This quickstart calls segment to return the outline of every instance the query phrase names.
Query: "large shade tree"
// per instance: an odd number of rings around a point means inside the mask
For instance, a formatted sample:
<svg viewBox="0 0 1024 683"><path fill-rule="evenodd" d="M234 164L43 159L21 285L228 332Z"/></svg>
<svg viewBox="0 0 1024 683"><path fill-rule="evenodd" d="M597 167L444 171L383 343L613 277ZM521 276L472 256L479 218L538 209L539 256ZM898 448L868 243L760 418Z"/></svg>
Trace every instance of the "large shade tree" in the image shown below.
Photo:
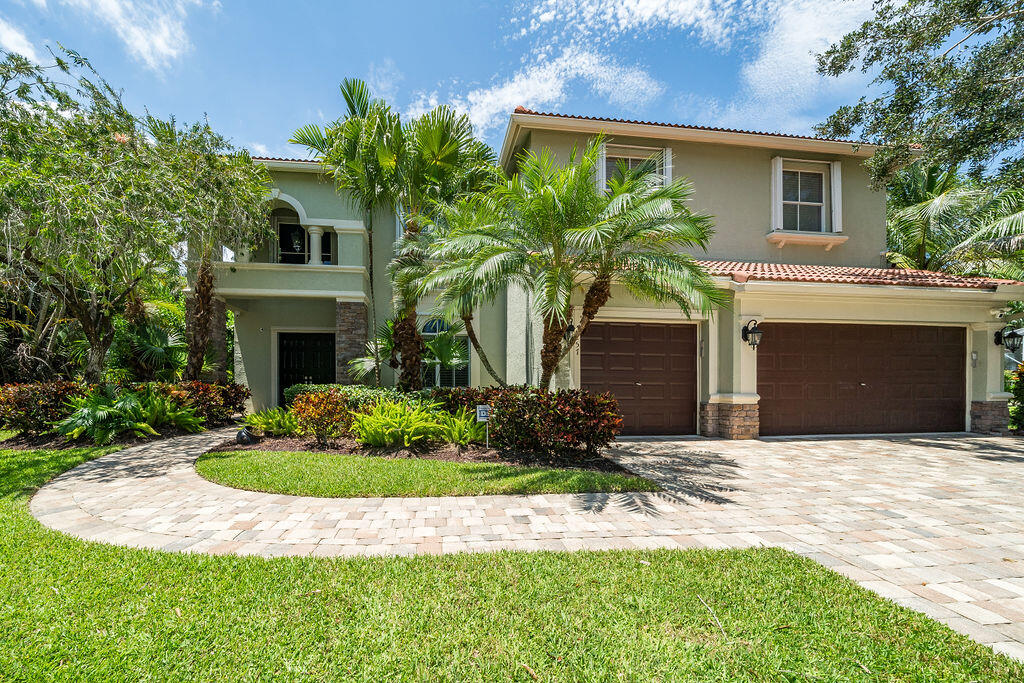
<svg viewBox="0 0 1024 683"><path fill-rule="evenodd" d="M819 57L819 72L836 77L857 69L872 74L874 87L855 104L839 108L818 130L825 135L845 137L853 135L882 145L867 164L880 186L922 152L928 164L948 168L964 165L973 177L999 175L1004 182L1019 185L1024 175L1024 29L1024 4L1019 0L875 0L873 18L845 36Z"/></svg>
<svg viewBox="0 0 1024 683"><path fill-rule="evenodd" d="M87 380L101 381L106 354L113 340L115 316L122 310L153 269L163 267L172 260L178 229L174 219L173 186L180 181L148 138L144 126L122 103L118 94L97 76L82 57L67 51L44 69L16 55L0 53L0 236L0 267L3 279L26 282L60 303L66 315L76 320L89 346L84 371Z"/></svg>
<svg viewBox="0 0 1024 683"><path fill-rule="evenodd" d="M575 346L592 321L611 298L613 285L619 285L639 301L673 302L688 314L694 310L710 312L723 302L723 296L690 252L706 249L712 233L712 219L687 207L693 191L689 181L679 177L670 182L654 171L653 162L632 170L622 167L609 181L608 190L596 186L595 179L602 141L597 137L579 155L574 149L568 164L560 165L549 150L525 152L519 159L517 173L493 189L493 214L477 213L477 220L449 223L452 229L438 236L428 286L452 293L473 289L484 291L496 284L525 288L542 325L540 388L549 389L558 365Z"/></svg>
<svg viewBox="0 0 1024 683"><path fill-rule="evenodd" d="M196 380L201 378L214 320L214 295L215 279L213 261L218 260L223 246L236 251L251 249L270 236L271 226L268 217L268 199L269 177L264 166L254 163L246 151L235 148L205 122L180 127L174 120L164 121L148 117L145 125L153 139L158 152L178 180L167 189L173 194L177 223L187 250L187 269L190 292L186 301L186 329L187 359L183 374L185 379Z"/></svg>

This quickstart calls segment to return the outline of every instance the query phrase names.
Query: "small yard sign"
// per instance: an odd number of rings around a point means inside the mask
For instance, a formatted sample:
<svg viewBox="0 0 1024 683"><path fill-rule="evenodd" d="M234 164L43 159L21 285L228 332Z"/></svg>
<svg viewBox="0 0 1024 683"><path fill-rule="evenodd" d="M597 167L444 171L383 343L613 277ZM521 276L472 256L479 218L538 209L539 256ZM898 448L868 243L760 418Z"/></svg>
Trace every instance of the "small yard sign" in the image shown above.
<svg viewBox="0 0 1024 683"><path fill-rule="evenodd" d="M489 419L491 407L488 405L476 405L476 422L489 422Z"/></svg>

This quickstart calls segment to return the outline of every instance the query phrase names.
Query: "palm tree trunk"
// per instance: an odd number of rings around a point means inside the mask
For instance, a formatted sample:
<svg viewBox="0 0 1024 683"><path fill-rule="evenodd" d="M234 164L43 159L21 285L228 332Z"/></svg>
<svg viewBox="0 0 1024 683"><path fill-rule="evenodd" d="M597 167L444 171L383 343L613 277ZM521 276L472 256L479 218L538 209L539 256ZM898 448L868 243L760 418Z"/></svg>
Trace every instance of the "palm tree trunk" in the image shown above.
<svg viewBox="0 0 1024 683"><path fill-rule="evenodd" d="M472 323L473 318L472 314L461 316L461 318L471 344L479 357L484 367L490 375L500 386L504 388L508 386L506 382L497 375L479 342Z"/></svg>
<svg viewBox="0 0 1024 683"><path fill-rule="evenodd" d="M539 384L539 388L544 391L549 391L552 378L562 356L562 342L567 324L552 317L544 319L541 354L541 376Z"/></svg>
<svg viewBox="0 0 1024 683"><path fill-rule="evenodd" d="M366 219L368 246L368 266L367 270L369 279L368 293L369 297L368 325L367 338L374 339L377 332L377 325L375 305L374 258L373 225L373 216L372 209L366 211ZM373 354L374 372L374 386L381 387L381 371L379 354Z"/></svg>
<svg viewBox="0 0 1024 683"><path fill-rule="evenodd" d="M404 308L400 316L394 322L394 340L395 346L400 356L400 372L398 384L400 391L416 391L422 389L422 356L425 346L422 338L417 327L417 316L414 302Z"/></svg>
<svg viewBox="0 0 1024 683"><path fill-rule="evenodd" d="M210 326L213 314L212 305L214 278L211 264L209 258L203 257L200 262L196 274L196 280L186 305L187 360L183 375L185 380L200 380L210 336Z"/></svg>
<svg viewBox="0 0 1024 683"><path fill-rule="evenodd" d="M589 325L594 319L599 311L610 299L611 291L611 275L598 275L589 287L585 294L580 323L564 347L558 360L559 363L572 349L579 341Z"/></svg>

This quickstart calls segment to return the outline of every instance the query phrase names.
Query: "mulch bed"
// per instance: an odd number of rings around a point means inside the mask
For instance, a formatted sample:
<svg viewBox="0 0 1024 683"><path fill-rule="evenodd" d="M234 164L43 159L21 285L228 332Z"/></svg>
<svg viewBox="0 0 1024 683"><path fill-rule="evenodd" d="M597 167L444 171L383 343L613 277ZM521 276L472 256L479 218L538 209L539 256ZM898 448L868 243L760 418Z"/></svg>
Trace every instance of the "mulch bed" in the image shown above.
<svg viewBox="0 0 1024 683"><path fill-rule="evenodd" d="M596 457L584 455L574 457L553 453L540 453L507 449L486 448L480 445L474 445L464 448L449 444L421 449L391 448L365 448L352 438L343 437L332 440L327 449L319 448L315 442L302 437L276 437L266 436L257 443L249 445L242 445L230 441L210 450L218 452L245 450L276 451L307 451L389 458L416 458L468 463L479 463L572 469L629 474L627 470L611 460L601 456Z"/></svg>

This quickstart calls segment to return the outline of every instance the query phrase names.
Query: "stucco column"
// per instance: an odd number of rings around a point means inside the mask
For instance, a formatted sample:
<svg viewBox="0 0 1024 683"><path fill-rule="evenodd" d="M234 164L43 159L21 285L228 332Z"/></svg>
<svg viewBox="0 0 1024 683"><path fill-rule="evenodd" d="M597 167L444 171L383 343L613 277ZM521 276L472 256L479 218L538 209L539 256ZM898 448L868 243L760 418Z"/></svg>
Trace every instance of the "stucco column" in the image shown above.
<svg viewBox="0 0 1024 683"><path fill-rule="evenodd" d="M323 228L318 226L308 226L307 230L309 237L309 243L310 253L308 261L309 265L322 265L322 242Z"/></svg>
<svg viewBox="0 0 1024 683"><path fill-rule="evenodd" d="M1007 401L1012 395L1004 391L1003 360L1004 348L994 343L995 332L1005 327L1003 322L972 323L968 331L970 335L969 345L971 382L969 387L970 399L970 431L988 434L1001 434L1006 432L1009 417Z"/></svg>

